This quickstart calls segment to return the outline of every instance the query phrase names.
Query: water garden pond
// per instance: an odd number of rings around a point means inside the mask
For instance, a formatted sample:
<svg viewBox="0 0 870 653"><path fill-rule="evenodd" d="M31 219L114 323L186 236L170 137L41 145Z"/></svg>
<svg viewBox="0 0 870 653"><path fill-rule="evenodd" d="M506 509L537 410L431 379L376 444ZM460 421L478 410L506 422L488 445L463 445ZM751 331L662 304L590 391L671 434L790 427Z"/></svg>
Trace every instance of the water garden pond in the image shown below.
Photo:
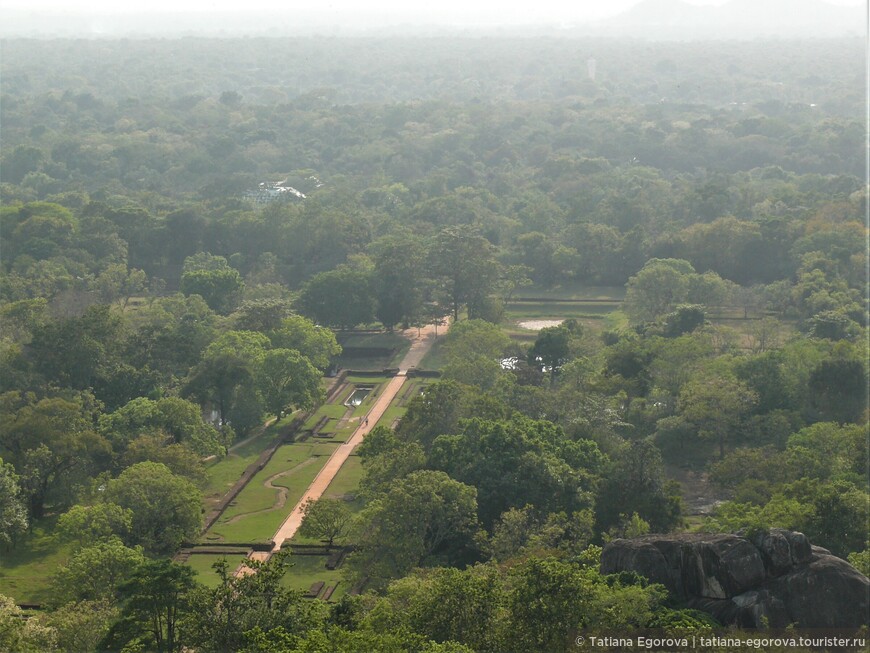
<svg viewBox="0 0 870 653"><path fill-rule="evenodd" d="M531 320L521 321L517 323L520 328L537 331L545 328L557 326L563 323L564 319L540 319L536 320Z"/></svg>
<svg viewBox="0 0 870 653"><path fill-rule="evenodd" d="M373 388L371 387L357 386L345 402L345 405L351 407L357 407L361 405L366 396L370 394Z"/></svg>

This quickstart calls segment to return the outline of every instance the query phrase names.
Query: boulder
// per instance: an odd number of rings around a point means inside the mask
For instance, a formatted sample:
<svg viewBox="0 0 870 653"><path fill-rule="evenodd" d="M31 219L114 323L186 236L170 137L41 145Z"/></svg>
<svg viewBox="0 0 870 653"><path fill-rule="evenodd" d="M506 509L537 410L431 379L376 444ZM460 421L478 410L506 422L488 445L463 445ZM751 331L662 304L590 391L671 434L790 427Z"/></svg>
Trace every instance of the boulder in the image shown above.
<svg viewBox="0 0 870 653"><path fill-rule="evenodd" d="M635 571L653 582L663 584L671 593L684 600L696 597L723 599L743 592L763 582L765 570L760 552L747 540L733 535L721 534L682 534L677 536L649 536L626 540L615 540L605 547L601 563L602 573L614 573L624 570Z"/></svg>
<svg viewBox="0 0 870 653"><path fill-rule="evenodd" d="M804 534L782 529L772 529L749 538L730 534L696 534L652 535L628 540L620 539L609 543L602 552L601 570L604 574L632 571L663 585L677 598L690 607L708 612L721 624L752 628L767 627L782 628L794 623L803 628L858 628L870 623L870 580L844 560L834 557L824 548L812 546Z"/></svg>
<svg viewBox="0 0 870 653"><path fill-rule="evenodd" d="M781 599L789 615L789 623L794 623L803 628L848 628L868 624L868 595L870 591L870 581L846 561L832 555L818 555L806 564L795 567L792 571L767 583L766 587L771 594ZM781 624L771 622L772 627Z"/></svg>
<svg viewBox="0 0 870 653"><path fill-rule="evenodd" d="M777 576L785 573L797 565L810 561L813 554L812 547L804 534L780 529L771 529L768 531L762 532L752 537L752 544L760 551L767 572L772 576Z"/></svg>

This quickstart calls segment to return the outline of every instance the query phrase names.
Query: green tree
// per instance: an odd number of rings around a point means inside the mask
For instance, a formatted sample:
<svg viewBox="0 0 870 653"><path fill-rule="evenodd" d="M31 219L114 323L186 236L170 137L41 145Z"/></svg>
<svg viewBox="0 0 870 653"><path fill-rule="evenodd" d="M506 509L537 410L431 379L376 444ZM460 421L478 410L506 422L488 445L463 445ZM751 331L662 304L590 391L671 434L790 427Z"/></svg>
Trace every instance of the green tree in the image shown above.
<svg viewBox="0 0 870 653"><path fill-rule="evenodd" d="M303 505L303 520L300 526L299 533L304 537L323 539L327 541L327 546L332 547L335 539L341 537L346 534L351 524L352 514L345 501L341 499L320 498L316 501L310 500Z"/></svg>
<svg viewBox="0 0 870 653"><path fill-rule="evenodd" d="M681 507L678 486L666 483L661 455L655 445L646 440L638 440L625 445L622 451L615 455L610 467L603 473L595 504L597 532L605 532L620 521L620 515L637 513L644 521L648 522L653 532L668 532L681 523Z"/></svg>
<svg viewBox="0 0 870 653"><path fill-rule="evenodd" d="M822 419L837 421L842 423L863 421L867 406L867 387L868 379L865 363L856 357L838 356L824 360L811 372L809 380L810 400L811 409Z"/></svg>
<svg viewBox="0 0 870 653"><path fill-rule="evenodd" d="M360 457L364 470L364 475L360 482L360 493L363 497L370 498L386 492L395 481L426 467L426 458L423 448L418 442L409 442L398 438L393 431L383 426L376 426L366 437L356 451Z"/></svg>
<svg viewBox="0 0 870 653"><path fill-rule="evenodd" d="M163 463L141 462L127 469L109 483L105 492L106 500L132 511L132 538L149 552L158 553L172 553L185 541L190 541L198 535L202 524L201 508L202 498L200 491L189 481L173 474Z"/></svg>
<svg viewBox="0 0 870 653"><path fill-rule="evenodd" d="M863 551L850 553L848 556L848 561L862 573L866 576L870 575L870 544Z"/></svg>
<svg viewBox="0 0 870 653"><path fill-rule="evenodd" d="M445 471L453 478L476 488L480 520L486 528L491 528L497 518L510 508L518 508L531 504L543 514L561 511L570 513L583 507L585 502L591 502L590 491L594 490L597 469L582 469L576 453L576 443L570 443L561 428L550 422L515 417L510 420L495 421L472 418L462 424L458 435L442 435L435 439L428 460L430 467Z"/></svg>
<svg viewBox="0 0 870 653"><path fill-rule="evenodd" d="M156 434L167 436L171 443L182 444L203 456L223 453L224 440L223 435L213 426L203 421L200 409L196 404L178 397L166 397L155 400L140 397L129 402L110 414L101 415L99 419L100 431L115 444L115 449L121 451L135 438L143 434Z"/></svg>
<svg viewBox="0 0 870 653"><path fill-rule="evenodd" d="M29 172L38 170L45 158L45 154L38 148L21 144L16 146L11 152L7 152L0 162L0 170L2 170L2 176L5 182L19 184Z"/></svg>
<svg viewBox="0 0 870 653"><path fill-rule="evenodd" d="M360 514L356 540L359 548L348 559L350 574L358 578L369 577L374 586L381 586L389 579L401 577L414 567L431 565L454 560L468 546L477 530L476 489L452 479L444 472L424 470L412 473L394 483L385 494L372 500Z"/></svg>
<svg viewBox="0 0 870 653"><path fill-rule="evenodd" d="M221 425L230 423L234 407L239 403L242 388L253 386L254 370L251 360L232 352L219 352L207 356L193 369L183 389L183 394L195 397L201 402L212 402L217 409ZM255 397L260 403L263 399Z"/></svg>
<svg viewBox="0 0 870 653"><path fill-rule="evenodd" d="M77 542L84 546L93 545L116 537L127 541L131 532L133 515L132 511L111 503L102 502L91 505L76 505L58 518L57 532L64 540Z"/></svg>
<svg viewBox="0 0 870 653"><path fill-rule="evenodd" d="M112 370L120 365L121 349L127 338L127 326L123 318L105 305L96 305L88 308L81 317L66 318L49 322L35 330L29 349L29 354L36 370L42 374L46 380L53 381L62 386L80 390L105 386Z"/></svg>
<svg viewBox="0 0 870 653"><path fill-rule="evenodd" d="M842 480L829 483L814 481L800 481L785 490L785 494L813 507L804 523L800 524L800 528L812 542L818 542L837 556L844 557L850 553L863 550L870 522L870 496L867 491L859 489L851 482Z"/></svg>
<svg viewBox="0 0 870 653"><path fill-rule="evenodd" d="M375 316L388 330L392 330L398 323L407 327L421 314L423 296L422 291L424 275L424 252L422 242L411 237L390 239L376 244L377 253L374 259L373 291L376 302Z"/></svg>
<svg viewBox="0 0 870 653"><path fill-rule="evenodd" d="M466 360L478 356L491 360L499 360L510 345L510 340L498 326L479 319L471 319L453 325L445 338L443 346L448 363L457 360Z"/></svg>
<svg viewBox="0 0 870 653"><path fill-rule="evenodd" d="M108 304L119 302L122 309L126 309L130 299L135 296L143 294L146 290L148 281L147 276L142 270L134 269L128 269L124 263L116 263L109 266L94 279L93 287L102 302Z"/></svg>
<svg viewBox="0 0 870 653"><path fill-rule="evenodd" d="M703 307L698 305L680 305L676 307L675 311L665 316L664 329L664 335L667 337L677 337L689 333L702 326L705 321L705 312Z"/></svg>
<svg viewBox="0 0 870 653"><path fill-rule="evenodd" d="M286 349L271 349L265 353L256 370L256 382L264 401L266 410L279 417L288 409L311 409L324 394L320 385L321 373L298 351Z"/></svg>
<svg viewBox="0 0 870 653"><path fill-rule="evenodd" d="M581 628L593 595L594 573L552 559L530 558L511 570L512 590L506 599L508 630L512 641L509 645L511 650L558 651L568 651Z"/></svg>
<svg viewBox="0 0 870 653"><path fill-rule="evenodd" d="M496 568L490 565L478 565L462 570L451 568L440 568L420 570L391 583L381 605L376 608L368 621L375 630L386 630L387 625L378 621L386 605L399 624L391 623L438 642L460 642L474 650L504 650L500 640L501 632L500 616L505 590Z"/></svg>
<svg viewBox="0 0 870 653"><path fill-rule="evenodd" d="M202 352L215 337L217 317L199 295L187 297L179 294L157 298L147 305L142 305L130 316L135 328L135 337L128 341L129 357L131 363L142 368L147 367L159 372L163 378L182 377L199 362Z"/></svg>
<svg viewBox="0 0 870 653"><path fill-rule="evenodd" d="M718 444L720 459L724 457L726 442L731 441L739 433L740 427L757 403L759 397L742 382L735 379L722 376L698 375L683 387L680 393L678 407L682 416L697 429L698 435L703 438L714 438Z"/></svg>
<svg viewBox="0 0 870 653"><path fill-rule="evenodd" d="M19 483L19 479L12 465L4 462L0 457L0 545L6 548L16 545L17 538L27 530L28 525L27 512Z"/></svg>
<svg viewBox="0 0 870 653"><path fill-rule="evenodd" d="M427 452L438 435L457 433L460 419L469 416L467 410L469 402L467 390L456 381L446 380L430 384L416 397L409 402L407 412L398 425L397 432L401 437L419 442Z"/></svg>
<svg viewBox="0 0 870 653"><path fill-rule="evenodd" d="M321 602L304 600L301 592L284 587L282 581L292 563L286 552L279 552L266 562L246 561L253 573L235 575L226 559L217 562L214 566L221 582L214 588L199 587L189 594L189 607L183 623L183 644L201 651L224 652L247 650L245 643L253 639L252 633L270 634L279 632L294 640L314 628L323 626L325 607Z"/></svg>
<svg viewBox="0 0 870 653"><path fill-rule="evenodd" d="M174 442L172 437L160 432L156 433L145 433L129 443L121 459L122 465L131 466L140 462L152 461L164 464L175 474L186 478L201 487L206 484L208 477L205 466L203 456L186 445ZM221 447L218 456L225 450ZM229 436L230 432L223 434Z"/></svg>
<svg viewBox="0 0 870 653"><path fill-rule="evenodd" d="M290 302L286 299L264 298L266 299L248 300L243 302L232 316L235 328L239 330L267 333L280 328L282 323L291 313Z"/></svg>
<svg viewBox="0 0 870 653"><path fill-rule="evenodd" d="M190 567L162 559L146 561L135 569L130 579L121 586L121 594L124 601L121 613L122 618L109 633L102 645L109 649L121 649L127 644L163 653L171 653L180 650L182 642L179 637L178 627L188 609L190 592L195 588L194 572Z"/></svg>
<svg viewBox="0 0 870 653"><path fill-rule="evenodd" d="M180 288L182 293L186 295L198 295L202 297L210 308L221 314L230 314L240 300L245 285L238 270L232 268L224 257L203 253L185 259Z"/></svg>
<svg viewBox="0 0 870 653"><path fill-rule="evenodd" d="M28 503L29 514L37 519L43 516L47 502L55 501L62 506L69 501L73 485L101 468L107 460L109 446L105 439L96 432L94 421L98 408L93 396L88 393L70 393L69 398L49 397L37 400L32 396L11 392L0 395L0 411L5 416L0 426L0 450L15 467L20 477L20 484Z"/></svg>
<svg viewBox="0 0 870 653"><path fill-rule="evenodd" d="M57 633L53 628L45 626L39 619L25 619L23 612L11 597L0 595L0 650L18 653L51 653L58 650L57 645Z"/></svg>
<svg viewBox="0 0 870 653"><path fill-rule="evenodd" d="M200 362L191 372L183 390L184 394L195 396L201 403L210 402L217 408L222 426L231 423L236 433L245 433L261 423L265 408L263 396L258 385L258 376L270 345L269 339L265 335L250 331L229 331L224 333L207 347Z"/></svg>
<svg viewBox="0 0 870 653"><path fill-rule="evenodd" d="M696 272L687 261L676 259L654 259L649 260L639 272L628 280L624 309L634 322L651 321L673 309L677 304L684 303L688 300L690 277Z"/></svg>
<svg viewBox="0 0 870 653"><path fill-rule="evenodd" d="M555 380L559 370L570 358L571 352L571 338L572 334L568 326L563 324L558 326L546 327L540 330L536 339L528 353L529 364L544 369L549 369L551 380Z"/></svg>
<svg viewBox="0 0 870 653"><path fill-rule="evenodd" d="M319 324L340 329L350 329L359 324L370 323L374 318L374 299L371 286L371 270L358 269L348 265L342 265L333 270L320 273L311 278L302 290L299 300L299 304L303 312Z"/></svg>
<svg viewBox="0 0 870 653"><path fill-rule="evenodd" d="M468 385L472 385L487 389L492 388L500 378L508 378L508 373L501 368L501 359L510 346L510 341L497 325L480 319L470 319L453 325L445 338L443 348L446 360L443 372L444 379L452 379Z"/></svg>
<svg viewBox="0 0 870 653"><path fill-rule="evenodd" d="M58 568L52 578L52 592L51 603L55 605L64 605L72 602L85 601L115 600L120 585L130 579L137 567L145 561L141 547L129 548L123 545L120 540L113 538L84 547L73 554L66 564Z"/></svg>
<svg viewBox="0 0 870 653"><path fill-rule="evenodd" d="M297 350L310 361L316 368L323 371L330 367L332 359L341 353L341 347L337 342L334 334L330 329L318 326L302 316L294 315L284 319L281 323L280 327L268 334L273 348Z"/></svg>
<svg viewBox="0 0 870 653"><path fill-rule="evenodd" d="M494 292L498 278L498 265L495 259L493 246L476 228L463 225L443 229L436 237L430 251L430 266L452 312L454 322L458 321L460 311L467 306L470 318L477 317L476 313L483 305L486 298Z"/></svg>
<svg viewBox="0 0 870 653"><path fill-rule="evenodd" d="M59 651L76 651L87 652L100 650L100 643L108 633L112 625L119 617L120 611L115 602L103 599L98 601L82 601L65 605L53 611L44 617L43 621L46 626L54 630L57 635L57 643Z"/></svg>

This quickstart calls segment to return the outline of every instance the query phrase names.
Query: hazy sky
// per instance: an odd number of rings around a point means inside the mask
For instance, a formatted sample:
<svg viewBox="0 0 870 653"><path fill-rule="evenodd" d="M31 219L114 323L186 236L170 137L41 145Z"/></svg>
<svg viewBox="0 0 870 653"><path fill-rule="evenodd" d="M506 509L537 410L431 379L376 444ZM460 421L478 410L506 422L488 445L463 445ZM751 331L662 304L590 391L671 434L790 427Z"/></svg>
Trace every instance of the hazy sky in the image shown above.
<svg viewBox="0 0 870 653"><path fill-rule="evenodd" d="M539 22L545 16L551 20L595 19L614 15L641 1L639 0L512 0L329 0L323 2L308 0L149 0L144 3L119 0L0 0L0 8L13 9L58 9L86 13L140 13L144 11L210 11L267 10L279 12L331 13L336 12L384 14L390 13L422 19L450 17L457 18L465 17L484 18L510 23ZM721 5L727 0L685 0L691 4L704 5ZM825 0L831 4L860 5L866 0Z"/></svg>

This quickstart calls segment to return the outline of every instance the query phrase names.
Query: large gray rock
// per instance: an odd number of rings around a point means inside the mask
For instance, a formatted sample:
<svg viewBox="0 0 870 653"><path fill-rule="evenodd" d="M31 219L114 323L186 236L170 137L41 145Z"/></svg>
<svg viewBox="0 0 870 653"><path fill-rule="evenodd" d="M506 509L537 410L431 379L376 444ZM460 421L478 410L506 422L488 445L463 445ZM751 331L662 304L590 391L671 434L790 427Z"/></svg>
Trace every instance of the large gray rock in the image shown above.
<svg viewBox="0 0 870 653"><path fill-rule="evenodd" d="M752 543L761 553L767 572L774 577L786 573L795 566L810 561L813 554L812 547L804 534L782 529L771 529L753 537Z"/></svg>
<svg viewBox="0 0 870 653"><path fill-rule="evenodd" d="M737 535L721 534L695 534L653 535L627 540L616 540L608 544L602 554L601 573L632 571L663 585L675 596L691 607L706 611L722 624L753 628L767 626L781 628L793 623L805 628L857 628L870 623L870 581L852 566L821 548L812 546L803 534L781 529L773 529L748 539Z"/></svg>
<svg viewBox="0 0 870 653"><path fill-rule="evenodd" d="M781 598L792 622L803 628L848 628L868 623L868 594L870 590L870 581L846 561L831 555L818 555L806 564L798 566L794 570L767 583L766 587L772 595Z"/></svg>

